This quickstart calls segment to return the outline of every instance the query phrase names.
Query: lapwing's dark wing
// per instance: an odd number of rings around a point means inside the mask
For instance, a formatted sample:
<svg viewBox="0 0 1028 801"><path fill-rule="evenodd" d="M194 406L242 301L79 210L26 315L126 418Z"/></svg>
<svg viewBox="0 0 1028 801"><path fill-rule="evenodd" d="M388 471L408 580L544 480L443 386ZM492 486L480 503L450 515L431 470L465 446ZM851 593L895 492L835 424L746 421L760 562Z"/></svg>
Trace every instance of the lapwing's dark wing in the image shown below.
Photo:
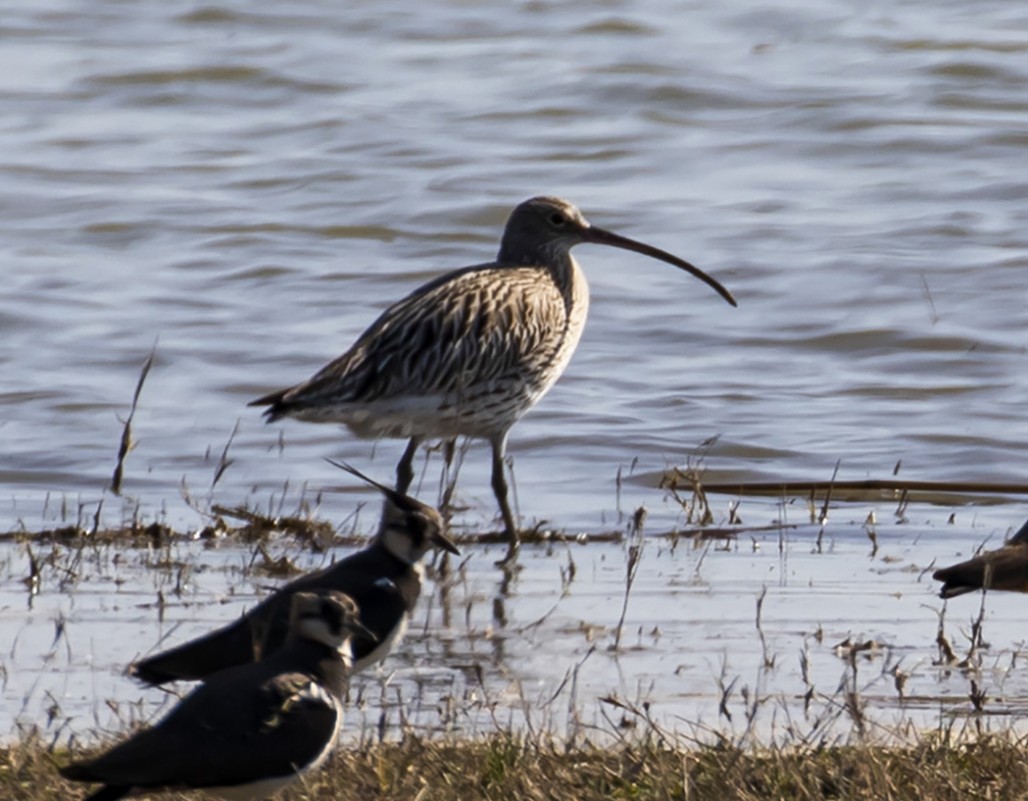
<svg viewBox="0 0 1028 801"><path fill-rule="evenodd" d="M332 589L344 592L354 598L360 608L362 623L385 642L392 627L387 625L389 617L399 622L403 614L404 597L411 596L410 607L417 601L420 582L413 568L391 554L378 542L334 564L295 579L270 595L232 624L179 646L138 661L130 667L129 673L145 683L154 685L176 680L200 680L223 669L244 664L275 652L285 640L288 631L290 602L296 592L318 589ZM366 638L358 636L353 639L354 661L359 662L379 646ZM396 586L375 588L375 582L384 580Z"/></svg>
<svg viewBox="0 0 1028 801"><path fill-rule="evenodd" d="M176 680L199 680L225 669L254 661L259 655L260 633L254 630L254 621L251 616L255 609L249 615L245 615L229 625L176 647L138 661L129 668L129 674L147 684L157 685ZM285 598L284 614L288 625L288 600Z"/></svg>
<svg viewBox="0 0 1028 801"><path fill-rule="evenodd" d="M339 724L340 713L327 692L304 673L280 673L255 684L253 677L266 664L258 663L221 673L196 689L156 726L143 731L94 760L70 765L60 770L65 778L82 781L94 781L121 788L191 788L236 787L295 774L317 760L332 743Z"/></svg>

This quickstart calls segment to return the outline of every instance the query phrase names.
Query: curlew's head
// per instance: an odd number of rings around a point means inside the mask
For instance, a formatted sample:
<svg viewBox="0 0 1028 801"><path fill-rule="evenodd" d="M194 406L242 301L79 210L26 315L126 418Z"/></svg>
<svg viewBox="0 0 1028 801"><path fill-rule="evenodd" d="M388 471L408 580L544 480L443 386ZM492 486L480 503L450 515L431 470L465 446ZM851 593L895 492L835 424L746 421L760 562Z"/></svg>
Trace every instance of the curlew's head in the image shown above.
<svg viewBox="0 0 1028 801"><path fill-rule="evenodd" d="M400 560L413 564L421 560L430 550L439 549L457 555L461 552L446 533L447 525L436 509L409 496L376 482L346 463L329 459L330 463L361 479L381 492L385 499L377 538L383 543L387 550Z"/></svg>
<svg viewBox="0 0 1028 801"><path fill-rule="evenodd" d="M716 280L695 266L663 250L591 225L576 206L561 198L542 196L524 201L515 208L508 219L501 242L498 260L501 264L548 265L561 263L575 245L586 243L599 244L636 252L673 265L689 273L709 285L733 306L738 305L731 293Z"/></svg>
<svg viewBox="0 0 1028 801"><path fill-rule="evenodd" d="M357 634L377 642L377 637L361 624L358 606L351 597L341 592L324 590L316 592L297 592L291 600L290 636L313 640L341 652L348 652L350 638Z"/></svg>

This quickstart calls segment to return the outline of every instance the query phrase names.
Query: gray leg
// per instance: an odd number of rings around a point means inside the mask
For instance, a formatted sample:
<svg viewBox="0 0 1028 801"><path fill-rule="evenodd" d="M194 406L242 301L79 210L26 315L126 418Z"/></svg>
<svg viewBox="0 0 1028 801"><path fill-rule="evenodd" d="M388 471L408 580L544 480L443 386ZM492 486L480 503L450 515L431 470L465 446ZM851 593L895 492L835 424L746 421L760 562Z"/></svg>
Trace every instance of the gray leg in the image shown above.
<svg viewBox="0 0 1028 801"><path fill-rule="evenodd" d="M397 466L396 473L397 482L396 489L400 494L407 494L414 477L413 462L417 450L422 440L418 437L412 437L400 461Z"/></svg>
<svg viewBox="0 0 1028 801"><path fill-rule="evenodd" d="M519 546L519 539L516 523L509 504L508 495L508 487L505 475L505 462L506 432L490 440L492 448L492 487L499 505L505 528L505 533L508 539L508 551L501 563L508 563L513 561L516 556Z"/></svg>
<svg viewBox="0 0 1028 801"><path fill-rule="evenodd" d="M452 472L456 446L456 439L452 438L444 441L444 460L443 485L439 509L448 523L452 513L452 502L456 484L456 474Z"/></svg>

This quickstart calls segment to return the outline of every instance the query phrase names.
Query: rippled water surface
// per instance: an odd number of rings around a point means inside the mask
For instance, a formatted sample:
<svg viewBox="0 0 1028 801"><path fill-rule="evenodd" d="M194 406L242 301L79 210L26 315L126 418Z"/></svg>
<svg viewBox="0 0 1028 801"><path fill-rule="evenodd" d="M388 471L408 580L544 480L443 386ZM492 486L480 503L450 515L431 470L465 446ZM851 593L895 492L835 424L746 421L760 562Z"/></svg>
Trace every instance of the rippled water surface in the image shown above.
<svg viewBox="0 0 1028 801"><path fill-rule="evenodd" d="M210 504L320 502L319 515L342 521L362 496L321 457L341 458L388 480L403 444L361 442L340 429L288 421L266 427L247 400L303 379L347 347L387 304L444 270L492 259L508 211L525 197L550 192L576 201L594 223L668 249L719 277L739 298L738 310L673 268L632 254L585 246L576 251L594 293L589 325L566 375L510 435L519 506L525 522L590 533L624 527L622 513L646 504L652 531L681 523L681 513L654 486L662 469L691 462L726 480L830 479L887 478L1024 482L1028 236L1028 9L1016 3L858 3L528 2L503 5L303 2L281 7L238 2L136 4L35 1L8 4L0 28L0 240L5 288L0 294L0 522L5 530L43 528L100 515L111 525L134 515L194 528ZM906 558L921 568L1021 524L1020 496L994 493L988 506L964 496L958 508L922 512L938 522L917 536L904 529ZM739 608L712 603L692 585L678 595L686 620L735 615L749 627L759 586L779 580L742 567L742 540L723 573L705 562L712 599L727 597L723 582L746 582ZM478 530L495 526L485 447L473 443L459 484L460 525ZM873 573L872 585L839 577L847 611L833 617L842 631L889 602L894 573ZM157 359L140 396L122 499L105 493L140 365L153 346ZM789 631L814 631L803 580L790 583ZM745 522L763 525L781 517L775 503L742 501ZM49 585L34 615L80 609ZM99 585L90 609L118 604L114 587ZM423 473L422 496L435 495L438 458ZM867 541L858 525L838 540L864 553ZM13 549L6 557L12 582L26 555ZM706 635L681 621L684 649ZM953 510L958 548L939 535ZM216 467L230 437L229 465L212 488ZM24 607L10 596L4 614L17 621ZM870 502L843 515L858 522L874 507ZM719 519L734 498L712 497ZM649 591L664 598L668 584L653 577ZM605 556L622 575L619 550ZM876 630L888 636L895 609Z"/></svg>

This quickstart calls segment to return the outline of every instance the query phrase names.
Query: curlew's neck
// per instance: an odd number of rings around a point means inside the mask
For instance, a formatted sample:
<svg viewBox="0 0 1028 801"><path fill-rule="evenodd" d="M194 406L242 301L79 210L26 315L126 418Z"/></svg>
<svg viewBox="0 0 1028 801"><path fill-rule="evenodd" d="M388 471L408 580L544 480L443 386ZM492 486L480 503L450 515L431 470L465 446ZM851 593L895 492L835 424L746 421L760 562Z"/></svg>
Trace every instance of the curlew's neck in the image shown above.
<svg viewBox="0 0 1028 801"><path fill-rule="evenodd" d="M562 265L567 265L570 261L570 244L567 240L555 239L543 241L527 241L523 238L515 236L504 236L497 257L498 264L506 266L530 266L545 267L549 269L560 269Z"/></svg>
<svg viewBox="0 0 1028 801"><path fill-rule="evenodd" d="M547 268L559 290L564 301L567 314L570 317L575 306L582 304L584 297L584 302L587 308L588 300L588 290L585 277L576 261L569 252L565 252L560 259L548 265Z"/></svg>
<svg viewBox="0 0 1028 801"><path fill-rule="evenodd" d="M530 247L520 246L518 239L513 237L507 237L502 241L496 262L503 267L528 267L547 270L570 308L573 298L575 280L580 274L578 266L571 254L566 242L555 240L542 243L536 242Z"/></svg>

